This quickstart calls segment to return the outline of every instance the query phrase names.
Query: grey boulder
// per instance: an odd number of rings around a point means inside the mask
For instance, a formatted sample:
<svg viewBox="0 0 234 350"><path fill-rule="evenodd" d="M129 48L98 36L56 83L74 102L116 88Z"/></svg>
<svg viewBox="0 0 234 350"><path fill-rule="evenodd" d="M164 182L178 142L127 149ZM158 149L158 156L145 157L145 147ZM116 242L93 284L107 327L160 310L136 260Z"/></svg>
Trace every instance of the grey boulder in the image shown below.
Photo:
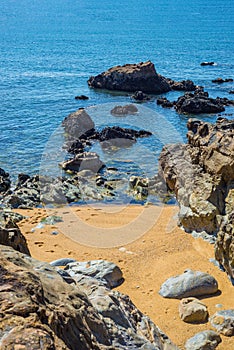
<svg viewBox="0 0 234 350"><path fill-rule="evenodd" d="M170 278L164 282L161 286L159 293L162 297L167 298L171 298L180 299L188 297L193 297L205 295L214 294L218 291L218 284L214 277L213 277L207 273L202 272L198 271L193 271L188 268L183 274L176 276Z"/></svg>
<svg viewBox="0 0 234 350"><path fill-rule="evenodd" d="M123 277L122 272L118 266L114 263L103 260L91 260L93 261L79 262L75 262L65 265L65 269L73 279L79 280L81 276L88 276L96 279L102 282L110 288L113 288L123 283Z"/></svg>

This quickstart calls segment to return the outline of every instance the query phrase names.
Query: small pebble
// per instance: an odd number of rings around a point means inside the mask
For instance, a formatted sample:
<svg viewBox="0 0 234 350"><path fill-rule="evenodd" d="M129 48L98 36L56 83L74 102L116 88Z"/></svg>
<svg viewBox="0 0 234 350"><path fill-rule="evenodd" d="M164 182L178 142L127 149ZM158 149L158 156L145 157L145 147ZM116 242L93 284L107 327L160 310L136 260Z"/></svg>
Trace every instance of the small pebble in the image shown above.
<svg viewBox="0 0 234 350"><path fill-rule="evenodd" d="M57 231L52 231L51 234L54 235L58 235L60 233Z"/></svg>
<svg viewBox="0 0 234 350"><path fill-rule="evenodd" d="M124 252L126 251L126 248L125 247L121 247L120 246L119 251Z"/></svg>
<svg viewBox="0 0 234 350"><path fill-rule="evenodd" d="M215 307L218 308L222 308L224 306L221 304L216 304Z"/></svg>

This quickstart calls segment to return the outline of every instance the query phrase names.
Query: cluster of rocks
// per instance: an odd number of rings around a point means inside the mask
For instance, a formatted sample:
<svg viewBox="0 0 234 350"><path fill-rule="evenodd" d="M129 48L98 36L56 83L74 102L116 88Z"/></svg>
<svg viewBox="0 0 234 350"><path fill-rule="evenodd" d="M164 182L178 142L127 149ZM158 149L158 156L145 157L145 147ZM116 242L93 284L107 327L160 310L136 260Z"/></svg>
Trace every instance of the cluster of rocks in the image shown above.
<svg viewBox="0 0 234 350"><path fill-rule="evenodd" d="M157 104L165 108L170 108L174 107L178 113L187 114L200 114L219 113L225 111L225 106L234 106L234 101L226 98L210 98L208 92L204 92L202 88L198 88L192 93L185 93L184 95L179 97L176 101L170 101L165 97L157 99Z"/></svg>
<svg viewBox="0 0 234 350"><path fill-rule="evenodd" d="M151 132L143 130L135 130L126 128L122 128L118 126L106 127L100 131L95 130L95 126L91 118L84 109L81 109L71 114L66 117L62 124L65 130L67 137L67 141L65 147L70 154L76 154L74 158L64 162L61 165L64 170L69 170L76 172L83 170L90 170L97 174L104 165L97 154L93 152L88 152L93 143L99 141L102 148L120 147L128 147L135 143L138 138L152 136ZM136 108L133 108L131 104L126 106L117 106L111 110L111 114L123 114L136 113Z"/></svg>
<svg viewBox="0 0 234 350"><path fill-rule="evenodd" d="M226 79L221 78L217 78L211 81L214 83L216 83L220 84L228 82L233 82L233 79L231 78L224 78Z"/></svg>
<svg viewBox="0 0 234 350"><path fill-rule="evenodd" d="M99 142L103 149L129 147L136 142L138 138L147 137L153 135L149 131L124 128L118 126L110 127L106 127L99 131L95 129L95 125L91 118L83 108L79 110L67 116L62 123L65 133L65 142L64 147L73 157L63 161L60 165L70 176L51 177L42 175L31 176L24 174L19 174L16 184L12 184L8 173L0 168L0 203L5 206L12 208L30 208L38 206L42 204L52 204L61 205L74 202L90 200L99 200L108 199L116 195L116 191L120 193L123 189L130 196L128 183L127 174L123 174L122 179L117 168L107 168L96 153L89 150L95 142ZM120 115L137 113L137 108L133 105L128 105L124 106L117 106L110 113Z"/></svg>
<svg viewBox="0 0 234 350"><path fill-rule="evenodd" d="M0 242L0 254L1 291L0 296L0 326L1 330L0 341L2 349L11 349L15 348L36 350L42 348L46 350L59 349L80 349L84 350L93 349L124 349L174 350L178 349L170 340L148 317L141 313L128 297L111 289L123 282L122 272L117 265L103 260L83 262L78 262L72 259L60 259L49 264L30 258L26 242L22 240L22 245L15 244L9 235L5 242Z"/></svg>
<svg viewBox="0 0 234 350"><path fill-rule="evenodd" d="M218 284L214 277L206 273L199 271L193 271L189 269L182 274L177 276L171 277L164 282L161 287L159 293L162 297L180 299L178 310L179 311L179 315L182 321L193 324L206 323L208 320L209 315L207 307L199 298L215 295L218 291ZM220 334L227 336L234 336L234 310L230 309L231 310L222 310L218 311L209 318L210 323L217 331L208 330L200 332L186 342L185 347L186 350L199 350L204 349L211 350L215 349L222 340L221 339Z"/></svg>
<svg viewBox="0 0 234 350"><path fill-rule="evenodd" d="M159 159L159 173L165 181L169 190L175 193L179 206L179 222L187 232L205 232L211 235L217 235L215 247L215 252L216 258L225 269L230 277L234 279L234 255L233 214L234 192L233 188L234 180L234 120L229 120L222 118L218 118L215 124L206 123L196 119L189 119L188 124L188 144L176 144L164 146Z"/></svg>
<svg viewBox="0 0 234 350"><path fill-rule="evenodd" d="M91 76L88 81L88 85L93 88L100 89L115 90L131 92L134 92L133 98L140 101L149 99L145 94L159 94L171 91L171 90L184 91L192 91L196 89L196 85L190 80L185 80L178 82L168 78L166 78L157 73L154 64L150 61L145 62L141 62L137 64L128 64L121 66L115 66L96 76Z"/></svg>
<svg viewBox="0 0 234 350"><path fill-rule="evenodd" d="M93 88L99 89L114 90L133 92L132 98L139 102L149 101L150 97L146 94L162 94L173 90L176 91L186 91L184 96L179 97L177 101L169 101L164 97L157 99L157 104L161 105L166 108L170 108L174 107L178 113L200 114L205 113L217 113L225 111L225 106L234 105L234 101L226 98L210 98L207 92L204 92L202 87L195 85L193 81L189 80L185 80L178 82L162 76L157 73L154 64L150 61L134 64L128 64L121 66L115 66L100 74L90 77L88 81L88 85ZM233 82L233 79L229 78L226 79L218 78L211 81L215 83ZM215 62L202 62L201 66L210 66L215 65Z"/></svg>

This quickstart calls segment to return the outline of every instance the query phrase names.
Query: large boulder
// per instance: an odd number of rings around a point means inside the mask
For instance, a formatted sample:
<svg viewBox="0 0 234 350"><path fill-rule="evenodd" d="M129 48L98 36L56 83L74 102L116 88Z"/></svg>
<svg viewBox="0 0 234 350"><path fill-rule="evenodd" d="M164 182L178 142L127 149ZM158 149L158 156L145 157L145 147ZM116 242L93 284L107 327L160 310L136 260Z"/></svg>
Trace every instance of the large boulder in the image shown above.
<svg viewBox="0 0 234 350"><path fill-rule="evenodd" d="M216 258L223 265L230 277L234 277L234 243L233 228L234 180L234 120L228 120L220 117L215 124L212 124L195 119L189 119L188 124L188 144L180 144L168 145L164 147L161 153L159 161L159 174L165 181L169 190L175 193L180 208L179 213L179 223L189 232L205 232L212 235L218 235L218 239L216 245Z"/></svg>
<svg viewBox="0 0 234 350"><path fill-rule="evenodd" d="M94 349L99 350L126 349L173 350L177 349L149 318L141 313L135 306L128 297L107 288L97 279L86 276L78 284L74 281L68 280L66 275L57 272L56 268L15 251L9 247L0 246L0 266L1 282L0 305L1 349L11 349L16 348L37 350L42 348L48 350L56 349L73 350L79 349L86 350Z"/></svg>
<svg viewBox="0 0 234 350"><path fill-rule="evenodd" d="M153 63L149 61L136 64L128 64L121 66L117 66L113 67L102 73L95 76L91 76L88 81L88 85L93 88L112 90L126 91L130 92L141 91L145 93L158 94L170 91L171 89L167 79L158 74Z"/></svg>
<svg viewBox="0 0 234 350"><path fill-rule="evenodd" d="M77 138L78 138L83 134L84 134L88 131L93 129L94 127L94 123L91 118L83 108L82 108L73 113L70 114L63 120L62 125L68 137Z"/></svg>
<svg viewBox="0 0 234 350"><path fill-rule="evenodd" d="M214 277L206 273L198 271L193 271L189 269L182 274L177 276L174 276L166 280L161 286L159 293L162 297L167 298L181 299L189 297L195 297L199 296L215 294L218 290L218 284Z"/></svg>

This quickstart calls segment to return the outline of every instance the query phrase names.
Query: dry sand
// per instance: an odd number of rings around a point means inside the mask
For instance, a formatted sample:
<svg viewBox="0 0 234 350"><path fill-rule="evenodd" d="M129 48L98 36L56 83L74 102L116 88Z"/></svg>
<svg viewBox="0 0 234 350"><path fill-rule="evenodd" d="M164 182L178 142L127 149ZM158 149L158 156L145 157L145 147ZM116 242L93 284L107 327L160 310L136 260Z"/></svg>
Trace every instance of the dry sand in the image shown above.
<svg viewBox="0 0 234 350"><path fill-rule="evenodd" d="M176 222L173 218L176 212L176 207L137 206L96 208L89 206L79 206L79 207L56 209L48 211L44 209L24 210L17 211L29 217L19 225L27 240L32 256L37 259L49 262L53 260L65 257L70 257L82 261L94 259L104 259L115 262L122 270L126 281L117 289L128 295L141 311L149 316L180 348L184 349L185 341L201 330L212 329L209 323L197 325L187 324L180 320L178 313L178 300L163 299L158 293L161 285L167 278L181 273L188 268L210 273L217 279L220 291L219 295L203 299L208 307L210 315L214 314L217 310L233 308L233 301L234 289L226 275L211 263L209 259L214 257L213 246L200 239L195 239L176 226ZM47 225L41 229L30 230L39 223L42 218L52 214L62 216L64 221L56 226ZM234 350L234 337L222 337L222 342L217 349L222 350ZM53 235L52 231L59 231L58 235Z"/></svg>

